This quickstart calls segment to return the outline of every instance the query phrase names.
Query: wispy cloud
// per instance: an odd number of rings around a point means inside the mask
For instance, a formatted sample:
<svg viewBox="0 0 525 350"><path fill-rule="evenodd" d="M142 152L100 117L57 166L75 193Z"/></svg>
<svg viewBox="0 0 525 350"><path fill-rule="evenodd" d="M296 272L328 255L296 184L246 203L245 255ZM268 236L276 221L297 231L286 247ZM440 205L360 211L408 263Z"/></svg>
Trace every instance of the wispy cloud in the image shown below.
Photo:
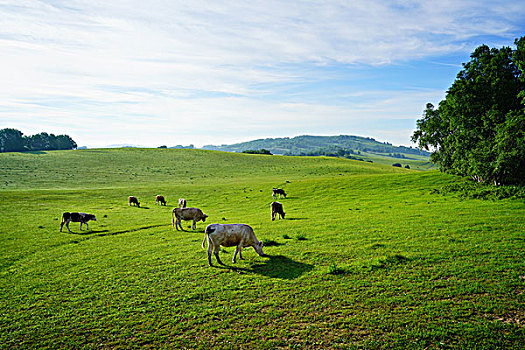
<svg viewBox="0 0 525 350"><path fill-rule="evenodd" d="M426 59L451 66L450 73L461 63L440 60L448 55L464 56L485 39L508 44L524 30L525 3L506 1L324 1L283 2L279 1L93 1L8 1L0 2L0 69L3 75L0 90L0 127L18 127L29 133L43 131L69 132L80 144L99 145L130 142L151 145L164 144L229 142L224 131L235 141L242 138L272 136L289 136L305 133L350 133L376 135L388 118L418 118L427 99L441 98L443 86L428 82L423 75L417 85L421 90L410 87L392 90L388 85L400 85L399 79L381 82L371 74L374 68ZM406 132L391 141L408 144Z"/></svg>

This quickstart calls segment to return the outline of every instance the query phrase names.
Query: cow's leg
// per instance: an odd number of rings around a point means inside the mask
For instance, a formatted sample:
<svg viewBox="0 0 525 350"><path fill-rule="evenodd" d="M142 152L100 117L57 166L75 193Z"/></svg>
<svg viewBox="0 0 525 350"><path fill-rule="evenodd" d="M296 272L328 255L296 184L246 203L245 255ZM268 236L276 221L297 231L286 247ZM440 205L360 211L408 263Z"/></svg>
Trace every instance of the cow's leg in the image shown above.
<svg viewBox="0 0 525 350"><path fill-rule="evenodd" d="M82 222L80 222L80 230L82 230Z"/></svg>
<svg viewBox="0 0 525 350"><path fill-rule="evenodd" d="M63 229L64 222L61 222L60 228L60 232L62 232L62 227Z"/></svg>
<svg viewBox="0 0 525 350"><path fill-rule="evenodd" d="M211 252L213 248L213 254L214 254L217 261L220 265L225 265L221 260L219 256L220 246L220 244L214 244L212 240L208 237L208 253L209 265L212 266L211 263Z"/></svg>
<svg viewBox="0 0 525 350"><path fill-rule="evenodd" d="M196 228L196 221L197 220L193 219L192 226L192 230L195 230Z"/></svg>
<svg viewBox="0 0 525 350"><path fill-rule="evenodd" d="M213 266L211 260L211 256L213 247L213 243L212 245L211 240L208 239L208 252L207 250L208 256L208 260L209 266Z"/></svg>
<svg viewBox="0 0 525 350"><path fill-rule="evenodd" d="M225 264L220 260L219 255L219 251L220 247L215 247L214 252L215 258L216 256L217 261L220 265L224 265L225 267Z"/></svg>
<svg viewBox="0 0 525 350"><path fill-rule="evenodd" d="M86 225L86 229L89 230L89 227L87 222L84 224Z"/></svg>
<svg viewBox="0 0 525 350"><path fill-rule="evenodd" d="M236 257L240 250L240 248L238 245L235 250L234 255L232 261L234 263L236 263Z"/></svg>
<svg viewBox="0 0 525 350"><path fill-rule="evenodd" d="M177 230L179 230L179 226L180 227L182 231L181 220L178 218L176 218L176 222L175 225Z"/></svg>
<svg viewBox="0 0 525 350"><path fill-rule="evenodd" d="M180 219L179 218L178 225L179 226L181 231L185 231L182 225L182 220Z"/></svg>
<svg viewBox="0 0 525 350"><path fill-rule="evenodd" d="M239 248L239 258L240 260L244 260L244 258L242 256L242 245L240 245Z"/></svg>
<svg viewBox="0 0 525 350"><path fill-rule="evenodd" d="M66 226L68 230L68 232L71 232L69 228L69 222L71 221L67 221L66 224Z"/></svg>

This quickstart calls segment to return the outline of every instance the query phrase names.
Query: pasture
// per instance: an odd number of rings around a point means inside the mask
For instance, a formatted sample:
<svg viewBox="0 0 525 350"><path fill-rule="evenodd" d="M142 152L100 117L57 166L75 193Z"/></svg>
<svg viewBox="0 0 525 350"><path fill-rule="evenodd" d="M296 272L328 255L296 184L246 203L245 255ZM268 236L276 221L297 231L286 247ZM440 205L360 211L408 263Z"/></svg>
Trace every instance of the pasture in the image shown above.
<svg viewBox="0 0 525 350"><path fill-rule="evenodd" d="M525 252L525 203L521 200L484 201L439 194L433 191L458 180L435 171L423 172L336 158L265 156L194 150L146 149L101 149L87 150L0 154L0 348L186 348L190 349L361 348L523 348L525 344L524 320ZM207 266L206 250L201 248L205 226L211 223L245 223L252 226L258 239L264 241L266 257L260 257L250 248L243 250L244 260L231 264L235 248L221 248L221 258L230 268ZM180 197L186 198L190 207L198 207L210 217L193 232L188 221L183 223L184 233L171 228L171 212ZM70 223L71 233L58 231L63 211L78 211L95 214L98 220L89 224L90 230L80 231L77 223ZM287 219L270 221L271 188L284 188L289 196L282 200ZM141 208L127 206L130 194L139 198ZM165 195L167 207L154 205L156 194Z"/></svg>

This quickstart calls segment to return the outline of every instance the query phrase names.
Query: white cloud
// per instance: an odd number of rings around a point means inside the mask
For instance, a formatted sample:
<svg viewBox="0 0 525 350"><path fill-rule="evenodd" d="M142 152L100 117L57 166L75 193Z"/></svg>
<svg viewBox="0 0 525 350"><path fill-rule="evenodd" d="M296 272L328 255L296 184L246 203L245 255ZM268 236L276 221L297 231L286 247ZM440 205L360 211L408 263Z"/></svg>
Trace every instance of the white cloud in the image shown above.
<svg viewBox="0 0 525 350"><path fill-rule="evenodd" d="M431 93L407 89L403 92L379 91L380 87L362 89L360 102L329 103L327 99L343 101L345 95L360 90L359 86L349 89L331 88L335 93L321 93L313 102L309 84L338 79L338 66L345 65L347 71L358 70L361 65L382 65L427 57L435 58L452 52L464 54L479 44L476 39L485 35L497 36L498 40L511 40L523 28L525 4L521 2L441 1L301 1L297 2L267 1L88 1L17 1L0 1L0 68L2 79L0 90L0 127L20 127L26 133L43 131L71 133L79 144L100 145L130 142L148 145L188 143L200 144L230 142L221 132L226 130L234 138L274 136L276 128L284 136L306 133L374 133L373 123L389 119L418 118L428 98L441 95L431 86L426 86ZM302 88L290 88L298 83Z"/></svg>

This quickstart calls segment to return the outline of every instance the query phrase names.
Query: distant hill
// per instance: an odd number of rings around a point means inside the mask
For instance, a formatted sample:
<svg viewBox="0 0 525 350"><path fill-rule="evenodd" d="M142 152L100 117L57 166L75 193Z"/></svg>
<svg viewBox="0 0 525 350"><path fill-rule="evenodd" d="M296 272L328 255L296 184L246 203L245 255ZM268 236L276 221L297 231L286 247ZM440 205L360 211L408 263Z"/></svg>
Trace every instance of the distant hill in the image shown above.
<svg viewBox="0 0 525 350"><path fill-rule="evenodd" d="M401 146L394 146L387 142L382 143L377 141L373 138L347 135L331 136L313 136L305 135L291 138L287 137L283 138L272 138L260 139L246 142L220 146L210 145L203 146L203 149L236 152L264 149L270 150L273 154L290 155L325 155L344 156L349 154L360 155L363 153L370 154L374 154L396 158L409 158L410 155L427 157L431 154L416 148Z"/></svg>

